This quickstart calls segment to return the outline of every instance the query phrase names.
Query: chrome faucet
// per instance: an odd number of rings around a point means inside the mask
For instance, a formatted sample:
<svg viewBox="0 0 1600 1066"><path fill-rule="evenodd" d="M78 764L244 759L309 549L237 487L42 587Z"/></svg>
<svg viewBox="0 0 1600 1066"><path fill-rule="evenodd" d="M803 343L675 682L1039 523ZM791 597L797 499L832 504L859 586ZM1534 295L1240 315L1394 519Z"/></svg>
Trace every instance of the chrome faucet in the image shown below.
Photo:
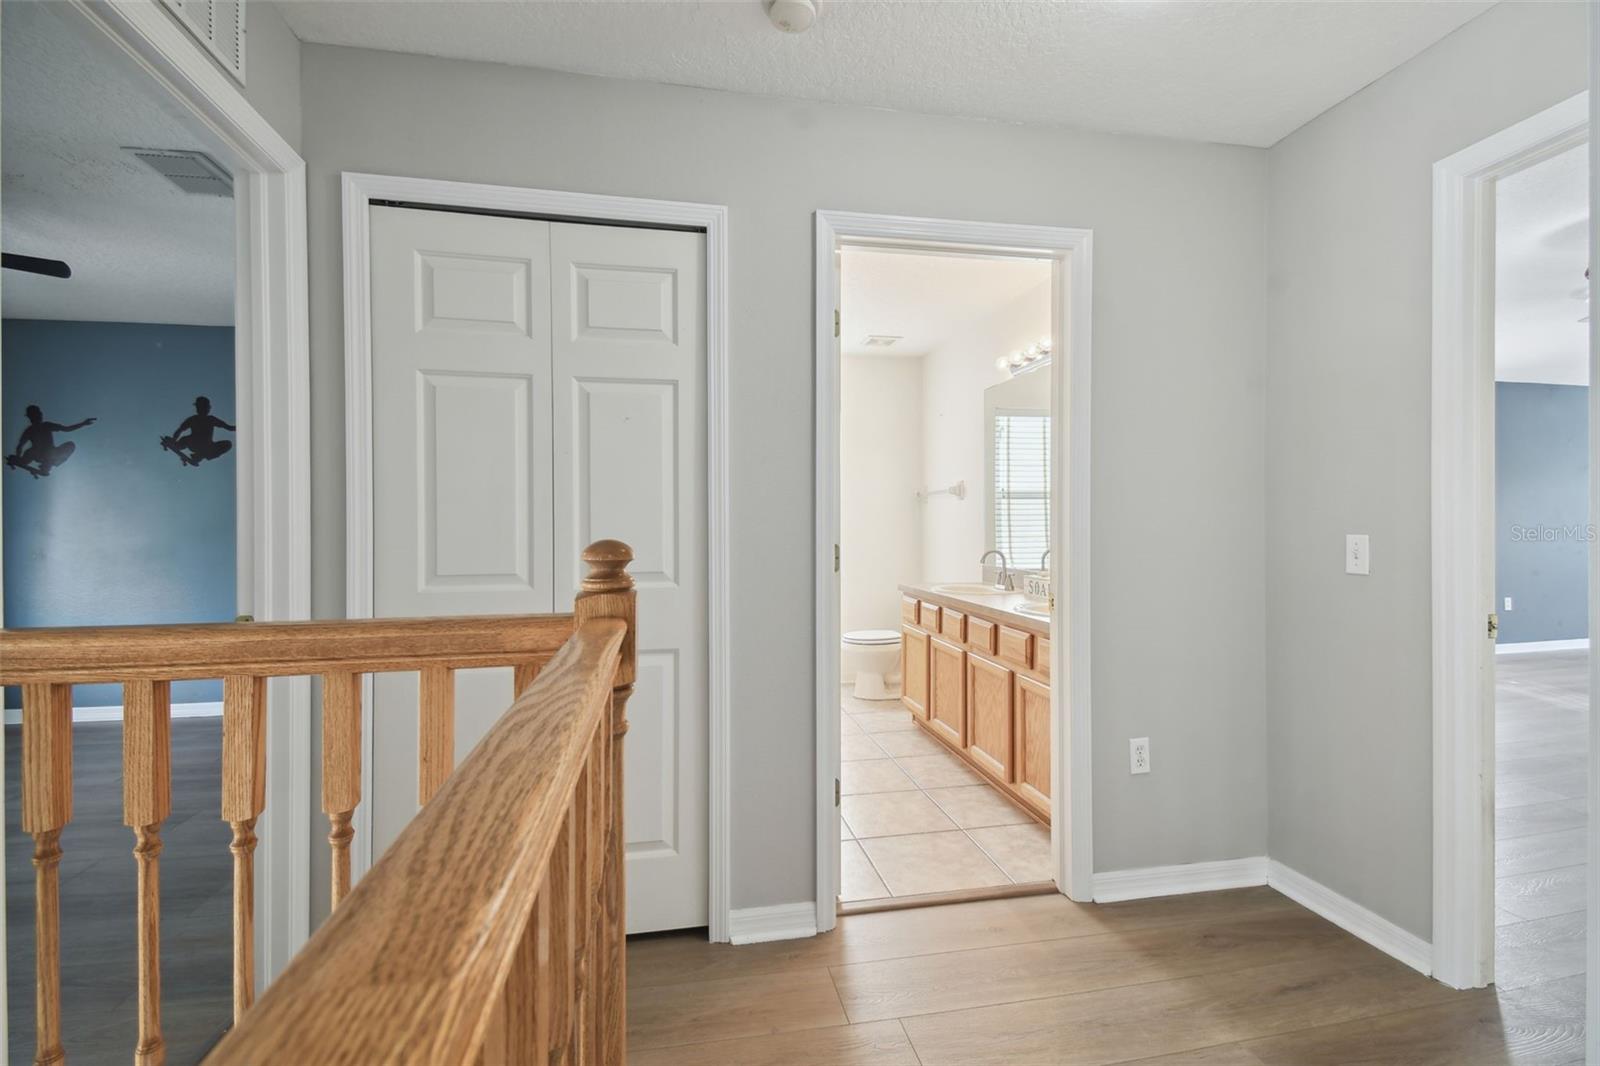
<svg viewBox="0 0 1600 1066"><path fill-rule="evenodd" d="M980 559L980 569L986 563L990 556L996 556L999 560L999 569L994 588L1000 591L1014 591L1014 585L1005 555L998 550L989 550Z"/></svg>
<svg viewBox="0 0 1600 1066"><path fill-rule="evenodd" d="M1047 547L1041 555L1040 568L1041 571L1048 571L1049 569L1048 562L1051 550Z"/></svg>

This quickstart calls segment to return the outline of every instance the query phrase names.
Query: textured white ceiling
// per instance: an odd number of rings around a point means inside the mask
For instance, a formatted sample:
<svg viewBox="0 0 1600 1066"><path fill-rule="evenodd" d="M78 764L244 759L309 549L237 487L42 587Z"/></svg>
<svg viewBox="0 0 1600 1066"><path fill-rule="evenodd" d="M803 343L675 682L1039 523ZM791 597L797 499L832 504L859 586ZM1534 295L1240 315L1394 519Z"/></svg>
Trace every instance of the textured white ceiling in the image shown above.
<svg viewBox="0 0 1600 1066"><path fill-rule="evenodd" d="M53 279L10 270L0 272L0 301L5 317L227 325L233 321L234 200L187 195L121 148L128 146L216 150L145 74L62 3L0 3L0 245L9 252L66 260L75 274L71 279Z"/></svg>
<svg viewBox="0 0 1600 1066"><path fill-rule="evenodd" d="M1050 261L896 252L847 247L841 251L841 354L920 357L965 328L1050 281L1052 269ZM867 334L891 334L904 338L890 348L868 347L863 343ZM985 357L990 360L1006 353L994 351Z"/></svg>
<svg viewBox="0 0 1600 1066"><path fill-rule="evenodd" d="M281 4L288 25L305 41L487 61L690 86L944 114L1259 146L1271 144L1492 6L1488 2L1156 0L1116 2L820 0L818 21L806 34L785 35L768 22L763 1L619 3L604 0L443 3L420 0L377 2L318 1Z"/></svg>
<svg viewBox="0 0 1600 1066"><path fill-rule="evenodd" d="M1588 148L1585 144L1500 181L1496 198L1496 377L1501 380L1587 385L1589 377L1587 286L1583 276L1588 257Z"/></svg>

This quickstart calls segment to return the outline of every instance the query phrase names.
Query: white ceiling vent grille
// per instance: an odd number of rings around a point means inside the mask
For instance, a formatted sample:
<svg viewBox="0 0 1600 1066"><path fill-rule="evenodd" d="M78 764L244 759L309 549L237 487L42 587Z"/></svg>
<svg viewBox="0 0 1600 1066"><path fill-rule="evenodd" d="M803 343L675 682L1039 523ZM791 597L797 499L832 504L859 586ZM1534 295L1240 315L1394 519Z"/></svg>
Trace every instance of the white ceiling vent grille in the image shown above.
<svg viewBox="0 0 1600 1066"><path fill-rule="evenodd" d="M242 85L245 80L245 0L162 0L163 4L176 18L207 50L220 65Z"/></svg>
<svg viewBox="0 0 1600 1066"><path fill-rule="evenodd" d="M206 153L197 150L134 148L124 149L144 162L179 188L188 194L232 197L232 182L230 173Z"/></svg>
<svg viewBox="0 0 1600 1066"><path fill-rule="evenodd" d="M899 335L877 334L869 334L862 340L862 348L890 348L904 338Z"/></svg>

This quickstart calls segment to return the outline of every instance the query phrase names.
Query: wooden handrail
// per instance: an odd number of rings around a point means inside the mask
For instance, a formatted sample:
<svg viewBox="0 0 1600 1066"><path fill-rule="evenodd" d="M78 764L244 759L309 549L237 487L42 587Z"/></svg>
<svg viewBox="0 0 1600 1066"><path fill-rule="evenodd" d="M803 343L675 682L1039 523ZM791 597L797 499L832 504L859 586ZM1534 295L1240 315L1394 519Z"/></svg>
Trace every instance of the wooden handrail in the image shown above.
<svg viewBox="0 0 1600 1066"><path fill-rule="evenodd" d="M555 615L0 631L0 683L23 685L22 828L34 838L37 1064L66 1061L60 991L61 831L72 821L72 684L117 681L124 688L123 821L133 831L137 884L139 1012L134 1061L151 1066L164 1064L159 948L161 828L171 811L170 682L221 677L224 687L220 815L232 830L234 1031L208 1061L623 1063L625 1056L622 740L635 673L635 597L626 544L601 540L582 555L589 568L570 614ZM323 676L322 810L328 817L333 915L258 1004L254 984L254 860L257 820L266 810L268 678L311 674ZM363 673L418 671L419 816L353 892L350 886L352 823L359 801ZM513 674L513 706L458 768L453 757L455 670L510 666Z"/></svg>
<svg viewBox="0 0 1600 1066"><path fill-rule="evenodd" d="M548 658L573 631L573 614L481 616L270 623L234 623L5 630L0 637L0 685L18 685L37 682L68 684L161 680L210 679L235 675L266 677L346 672L359 673L414 670L430 665L451 669L502 665Z"/></svg>
<svg viewBox="0 0 1600 1066"><path fill-rule="evenodd" d="M216 1066L271 1063L468 1063L481 1044L558 838L566 829L570 803L601 725L609 727L612 690L628 625L617 619L586 621L402 834L207 1062Z"/></svg>

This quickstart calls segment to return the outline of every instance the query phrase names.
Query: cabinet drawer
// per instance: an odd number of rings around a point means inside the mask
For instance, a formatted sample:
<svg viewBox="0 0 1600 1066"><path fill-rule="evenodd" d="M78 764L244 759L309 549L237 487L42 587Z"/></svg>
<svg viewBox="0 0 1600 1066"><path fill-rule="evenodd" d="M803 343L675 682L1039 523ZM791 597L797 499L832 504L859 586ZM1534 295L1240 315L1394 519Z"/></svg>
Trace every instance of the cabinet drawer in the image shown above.
<svg viewBox="0 0 1600 1066"><path fill-rule="evenodd" d="M998 628L996 623L977 617L969 617L967 625L967 641L978 650L991 655L995 653L997 649L996 643Z"/></svg>
<svg viewBox="0 0 1600 1066"><path fill-rule="evenodd" d="M940 616L940 609L938 605L926 602L919 602L918 625L934 633L939 632Z"/></svg>
<svg viewBox="0 0 1600 1066"><path fill-rule="evenodd" d="M1000 659L1025 669L1032 668L1032 654L1033 634L1023 630L1000 624L998 635L998 646L997 653Z"/></svg>
<svg viewBox="0 0 1600 1066"><path fill-rule="evenodd" d="M1050 638L1040 636L1035 638L1034 667L1037 672L1047 678L1051 675L1051 642Z"/></svg>
<svg viewBox="0 0 1600 1066"><path fill-rule="evenodd" d="M942 636L959 643L965 640L965 632L968 620L966 615L961 612L948 608L943 608L941 612L940 625L940 632Z"/></svg>
<svg viewBox="0 0 1600 1066"><path fill-rule="evenodd" d="M909 624L916 624L918 620L918 600L913 597L902 597L902 621Z"/></svg>

